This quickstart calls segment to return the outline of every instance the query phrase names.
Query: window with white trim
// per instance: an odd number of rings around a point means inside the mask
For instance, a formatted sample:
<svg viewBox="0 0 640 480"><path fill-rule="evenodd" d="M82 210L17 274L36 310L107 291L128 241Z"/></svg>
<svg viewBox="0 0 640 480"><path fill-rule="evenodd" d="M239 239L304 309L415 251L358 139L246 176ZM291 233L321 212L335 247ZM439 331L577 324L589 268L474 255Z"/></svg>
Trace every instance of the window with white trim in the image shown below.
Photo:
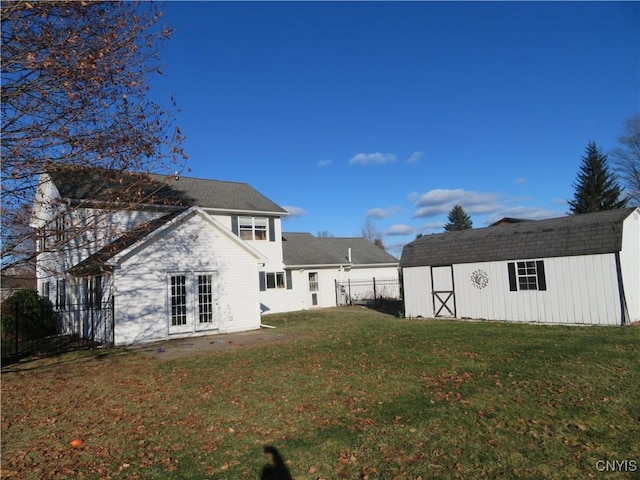
<svg viewBox="0 0 640 480"><path fill-rule="evenodd" d="M46 250L46 228L42 228L37 230L37 248L39 252L42 252Z"/></svg>
<svg viewBox="0 0 640 480"><path fill-rule="evenodd" d="M546 279L544 267L544 263L541 259L536 261L530 260L525 261L508 262L508 273L509 277L510 291L523 291L538 290L542 291L546 290Z"/></svg>
<svg viewBox="0 0 640 480"><path fill-rule="evenodd" d="M259 272L260 286L260 291L265 291L268 289L283 289L287 288L287 283L289 283L289 289L291 288L290 284L291 280L289 275L285 275L285 272Z"/></svg>
<svg viewBox="0 0 640 480"><path fill-rule="evenodd" d="M58 242L64 242L66 239L65 230L66 224L65 220L65 216L61 213L55 220L54 224L55 230L54 229L55 239Z"/></svg>
<svg viewBox="0 0 640 480"><path fill-rule="evenodd" d="M268 219L264 217L238 217L238 230L240 238L244 240L268 240Z"/></svg>
<svg viewBox="0 0 640 480"><path fill-rule="evenodd" d="M66 283L65 279L58 279L56 282L56 309L61 310L66 310Z"/></svg>

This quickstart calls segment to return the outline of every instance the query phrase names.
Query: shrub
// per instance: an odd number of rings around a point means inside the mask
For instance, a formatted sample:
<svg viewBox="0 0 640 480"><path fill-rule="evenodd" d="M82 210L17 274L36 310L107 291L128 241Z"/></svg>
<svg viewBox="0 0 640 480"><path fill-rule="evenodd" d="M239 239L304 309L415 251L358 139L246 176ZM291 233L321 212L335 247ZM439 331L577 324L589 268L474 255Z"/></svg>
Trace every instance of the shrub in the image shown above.
<svg viewBox="0 0 640 480"><path fill-rule="evenodd" d="M51 302L47 298L41 297L33 290L24 289L16 292L1 304L1 313L2 335L4 340L18 338L22 340L32 340L48 336L57 333L56 322L56 313Z"/></svg>

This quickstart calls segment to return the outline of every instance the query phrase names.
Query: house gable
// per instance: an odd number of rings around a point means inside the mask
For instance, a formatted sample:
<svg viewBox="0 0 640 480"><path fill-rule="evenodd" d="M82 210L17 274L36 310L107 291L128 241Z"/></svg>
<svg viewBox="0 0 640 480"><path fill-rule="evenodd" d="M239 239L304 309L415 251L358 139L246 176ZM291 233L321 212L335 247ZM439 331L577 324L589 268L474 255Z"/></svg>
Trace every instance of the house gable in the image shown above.
<svg viewBox="0 0 640 480"><path fill-rule="evenodd" d="M257 260L263 260L263 256L256 250L235 235L199 207L195 206L187 209L173 211L168 214L143 224L130 231L75 266L70 271L71 275L81 276L100 273L100 272L112 270L117 264L144 249L146 244L166 230L173 227L179 228L179 225L195 215L202 217L208 224L227 237L251 255Z"/></svg>

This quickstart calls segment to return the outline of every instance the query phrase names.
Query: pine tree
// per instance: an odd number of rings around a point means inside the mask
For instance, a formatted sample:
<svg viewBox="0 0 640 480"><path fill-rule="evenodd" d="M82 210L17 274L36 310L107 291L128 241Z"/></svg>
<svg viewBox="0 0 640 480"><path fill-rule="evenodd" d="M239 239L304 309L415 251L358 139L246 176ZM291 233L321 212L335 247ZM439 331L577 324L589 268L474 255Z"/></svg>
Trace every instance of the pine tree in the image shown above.
<svg viewBox="0 0 640 480"><path fill-rule="evenodd" d="M603 154L594 142L590 142L587 146L585 156L582 157L582 161L575 185L574 200L568 200L570 207L569 213L576 214L622 208L626 206L626 199L620 199L621 191L616 175L609 170L607 155Z"/></svg>
<svg viewBox="0 0 640 480"><path fill-rule="evenodd" d="M472 228L472 222L470 217L460 205L455 205L449 213L448 216L448 223L444 227L445 231L456 231L470 229Z"/></svg>

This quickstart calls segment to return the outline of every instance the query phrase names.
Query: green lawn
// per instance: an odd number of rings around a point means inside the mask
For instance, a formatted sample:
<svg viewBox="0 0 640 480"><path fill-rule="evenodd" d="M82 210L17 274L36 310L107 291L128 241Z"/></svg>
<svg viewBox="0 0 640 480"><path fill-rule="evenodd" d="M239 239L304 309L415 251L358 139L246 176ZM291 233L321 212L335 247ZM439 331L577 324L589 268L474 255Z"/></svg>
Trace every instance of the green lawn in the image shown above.
<svg viewBox="0 0 640 480"><path fill-rule="evenodd" d="M268 323L299 340L164 361L119 349L75 352L12 366L2 374L2 478L39 479L73 478L210 479L258 479L265 460L261 448L268 443L279 449L294 479L564 478L629 478L640 475L640 327L574 327L400 319L357 308L316 311L268 316ZM622 462L630 472L600 472L606 460ZM85 442L81 448L71 448L68 443L79 436Z"/></svg>

